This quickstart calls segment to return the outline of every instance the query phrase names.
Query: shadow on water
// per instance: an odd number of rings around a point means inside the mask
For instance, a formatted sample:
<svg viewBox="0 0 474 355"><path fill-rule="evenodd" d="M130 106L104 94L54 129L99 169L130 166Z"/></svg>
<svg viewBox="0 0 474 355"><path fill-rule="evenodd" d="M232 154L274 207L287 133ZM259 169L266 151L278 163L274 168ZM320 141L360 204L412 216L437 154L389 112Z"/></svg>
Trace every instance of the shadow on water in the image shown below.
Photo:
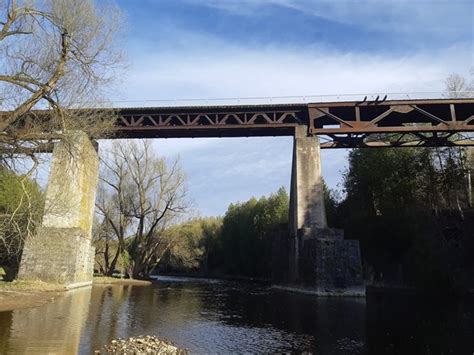
<svg viewBox="0 0 474 355"><path fill-rule="evenodd" d="M98 286L74 291L50 304L37 308L0 313L0 353L77 353L89 354L115 338L148 334L166 338L196 353L263 352L300 352L304 350L320 354L404 354L471 353L469 336L473 329L473 303L440 309L421 307L412 299L379 297L366 299L348 298L319 298L273 290L265 286L238 282L203 280L163 279L149 287L125 286Z"/></svg>
<svg viewBox="0 0 474 355"><path fill-rule="evenodd" d="M370 295L367 301L367 348L369 354L474 354L474 302L472 298L453 302L438 300L434 301L422 296L386 295L375 295Z"/></svg>

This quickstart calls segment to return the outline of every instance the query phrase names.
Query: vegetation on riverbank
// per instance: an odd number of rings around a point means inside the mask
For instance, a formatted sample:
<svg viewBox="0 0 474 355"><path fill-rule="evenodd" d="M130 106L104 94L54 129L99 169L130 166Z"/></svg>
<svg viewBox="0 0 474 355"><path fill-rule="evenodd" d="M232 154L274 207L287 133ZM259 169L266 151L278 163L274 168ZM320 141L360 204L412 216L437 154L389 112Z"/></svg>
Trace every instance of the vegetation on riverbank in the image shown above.
<svg viewBox="0 0 474 355"><path fill-rule="evenodd" d="M114 277L98 276L94 276L93 280L93 284L96 285L125 285L144 286L151 285L152 282L147 280L143 280L129 279Z"/></svg>
<svg viewBox="0 0 474 355"><path fill-rule="evenodd" d="M5 167L0 165L0 266L3 266L0 272L1 276L6 279L11 280L15 279L18 270L24 242L28 236L33 235L37 226L41 219L44 201L43 195L38 184L26 176L17 174Z"/></svg>
<svg viewBox="0 0 474 355"><path fill-rule="evenodd" d="M0 291L24 291L47 292L58 292L66 290L65 286L63 285L51 283L47 283L40 281L20 281L16 280L14 281L0 281Z"/></svg>
<svg viewBox="0 0 474 355"><path fill-rule="evenodd" d="M280 188L277 192L267 197L253 198L245 202L231 204L223 218L198 218L173 227L173 233L180 235L181 243L167 252L164 257L158 269L168 272L194 273L203 276L212 277L266 279L271 278L272 250L272 240L275 229L288 223L289 198L285 188Z"/></svg>
<svg viewBox="0 0 474 355"><path fill-rule="evenodd" d="M388 288L397 287L422 290L433 293L465 293L474 282L474 266L471 256L474 252L474 211L468 200L466 153L461 148L400 148L371 150L355 149L349 154L349 166L345 173L342 191L326 190L325 203L330 226L344 229L346 238L359 240L362 254L365 278L369 284ZM283 189L269 197L231 205L222 220L201 218L173 227L175 233L181 235L179 248L169 250L164 256L159 267L159 271L204 276L239 276L265 278L270 276L271 244L278 226L284 230L288 214L288 196Z"/></svg>
<svg viewBox="0 0 474 355"><path fill-rule="evenodd" d="M344 179L344 197L332 200L328 213L330 225L345 229L346 237L360 241L366 279L372 284L387 286L408 286L438 294L445 292L465 293L474 280L474 265L471 260L474 249L474 211L469 201L466 156L462 148L429 148L378 149L374 150L355 149L349 153L349 166Z"/></svg>

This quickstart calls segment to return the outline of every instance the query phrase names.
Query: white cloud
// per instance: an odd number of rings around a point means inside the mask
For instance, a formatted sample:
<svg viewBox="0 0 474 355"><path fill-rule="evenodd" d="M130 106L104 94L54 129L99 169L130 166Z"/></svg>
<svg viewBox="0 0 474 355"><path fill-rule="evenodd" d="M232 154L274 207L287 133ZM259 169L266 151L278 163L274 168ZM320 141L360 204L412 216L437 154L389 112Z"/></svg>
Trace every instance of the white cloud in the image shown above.
<svg viewBox="0 0 474 355"><path fill-rule="evenodd" d="M134 47L134 60L120 99L143 100L163 99L202 98L336 94L348 93L442 91L444 78L452 71L467 71L472 61L469 47L455 46L428 53L416 53L399 57L330 51L322 47L301 48L286 46L269 46L256 49L228 43L213 36L193 33L175 32L169 27L169 47L155 49L148 44ZM206 214L222 214L230 202L269 193L276 190L281 185L288 187L291 167L291 138L244 138L240 139L201 139L157 140L156 145L158 152L167 156L180 154L183 167L188 172L190 192L196 206ZM328 185L334 188L340 181L346 162L346 151L323 151L322 158L323 174ZM120 106L161 106L165 102L116 102ZM220 104L224 101L204 101L187 102L175 101L167 104ZM317 101L318 97L306 100Z"/></svg>
<svg viewBox="0 0 474 355"><path fill-rule="evenodd" d="M473 3L469 0L362 0L358 1L350 0L184 0L189 3L220 9L235 14L254 16L258 16L266 13L261 10L267 6L279 6L317 17L349 25L385 32L410 33L414 36L430 32L440 35L447 36L469 30L474 9Z"/></svg>
<svg viewBox="0 0 474 355"><path fill-rule="evenodd" d="M420 53L398 57L357 53L329 52L322 47L304 48L275 46L253 49L229 45L212 37L197 36L193 45L178 46L157 51L149 50L146 56L137 56L132 66L132 70L128 77L126 91L122 92L121 98L136 100L239 97L266 96L285 96L360 93L427 92L442 91L444 78L452 71L467 71L472 63L470 48L457 45L426 54ZM143 102L137 105L154 105Z"/></svg>

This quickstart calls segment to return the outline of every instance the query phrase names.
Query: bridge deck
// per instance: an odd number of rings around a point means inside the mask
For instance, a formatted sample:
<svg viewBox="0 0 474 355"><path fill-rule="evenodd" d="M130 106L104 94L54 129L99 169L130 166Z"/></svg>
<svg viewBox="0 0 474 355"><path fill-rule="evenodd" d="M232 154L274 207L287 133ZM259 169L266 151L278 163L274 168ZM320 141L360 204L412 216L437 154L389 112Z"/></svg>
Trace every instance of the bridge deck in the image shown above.
<svg viewBox="0 0 474 355"><path fill-rule="evenodd" d="M292 136L296 125L308 125L308 135L319 135L322 140L322 148L376 147L387 146L429 146L474 145L474 99L441 99L439 100L412 100L341 102L277 105L208 106L180 107L120 108L115 137L120 138L222 137L277 136Z"/></svg>

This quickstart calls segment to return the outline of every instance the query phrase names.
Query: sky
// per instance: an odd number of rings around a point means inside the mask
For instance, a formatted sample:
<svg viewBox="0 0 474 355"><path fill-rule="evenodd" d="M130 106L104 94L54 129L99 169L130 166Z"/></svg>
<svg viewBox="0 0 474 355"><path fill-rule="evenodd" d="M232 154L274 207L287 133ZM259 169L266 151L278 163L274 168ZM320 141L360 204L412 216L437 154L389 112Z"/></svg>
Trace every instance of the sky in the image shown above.
<svg viewBox="0 0 474 355"><path fill-rule="evenodd" d="M444 81L447 75L454 72L467 76L474 63L474 2L466 0L322 0L116 0L128 20L121 43L127 58L127 68L109 97L118 107L190 104L185 99L199 99L194 104L248 103L286 99L250 99L257 97L302 96L286 100L310 102L348 97L360 99L367 93L389 93L389 98L404 93L403 97L439 95L444 89ZM230 203L269 194L282 186L289 187L292 149L292 137L268 137L263 138L158 139L153 143L157 154L171 158L178 157L188 177L188 190L195 209L202 215L223 215ZM347 150L323 150L322 155L323 178L331 188L341 188L341 177L347 165ZM219 98L233 98L229 100L212 100Z"/></svg>

